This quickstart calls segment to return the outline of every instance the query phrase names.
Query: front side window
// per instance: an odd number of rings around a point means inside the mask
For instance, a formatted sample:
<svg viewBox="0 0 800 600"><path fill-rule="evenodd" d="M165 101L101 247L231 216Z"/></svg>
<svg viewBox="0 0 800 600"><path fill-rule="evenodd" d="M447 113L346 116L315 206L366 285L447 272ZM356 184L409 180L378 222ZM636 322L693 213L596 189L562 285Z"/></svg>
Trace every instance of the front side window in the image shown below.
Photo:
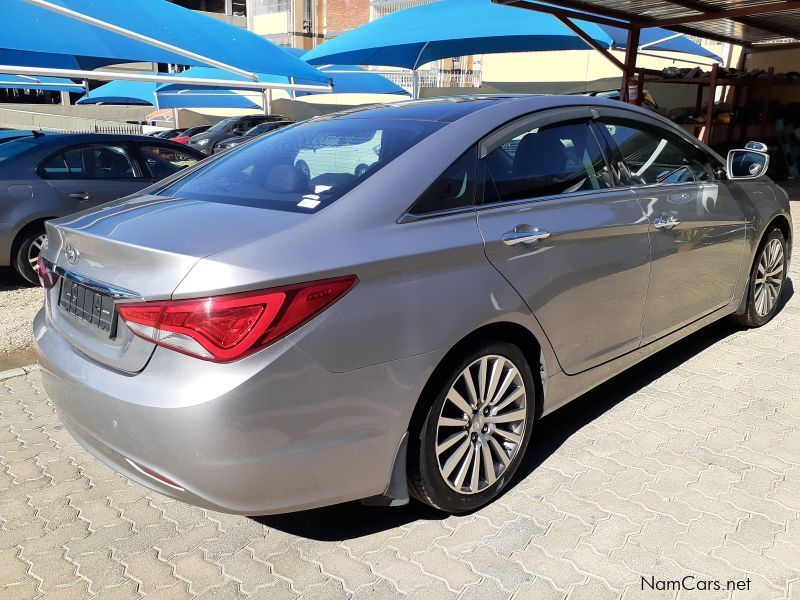
<svg viewBox="0 0 800 600"><path fill-rule="evenodd" d="M630 173L630 179L634 186L658 184L671 184L710 181L714 180L715 161L703 151L677 135L662 128L633 121L605 119L605 128L619 149Z"/></svg>
<svg viewBox="0 0 800 600"><path fill-rule="evenodd" d="M576 122L536 128L515 135L498 146L483 159L485 174L484 203L491 203L530 199L613 187L613 181L601 149L586 123Z"/></svg>
<svg viewBox="0 0 800 600"><path fill-rule="evenodd" d="M70 149L49 159L42 164L39 170L43 177L50 179L131 179L139 176L127 149L120 146L88 146Z"/></svg>
<svg viewBox="0 0 800 600"><path fill-rule="evenodd" d="M161 146L153 145L145 145L140 147L145 163L150 173L150 176L156 179L162 179L174 174L183 169L197 163L198 159L187 153Z"/></svg>
<svg viewBox="0 0 800 600"><path fill-rule="evenodd" d="M335 201L443 125L429 121L335 118L307 122L282 129L272 134L258 138L235 152L222 156L183 179L162 190L163 195L177 195L193 199L298 212L312 213Z"/></svg>

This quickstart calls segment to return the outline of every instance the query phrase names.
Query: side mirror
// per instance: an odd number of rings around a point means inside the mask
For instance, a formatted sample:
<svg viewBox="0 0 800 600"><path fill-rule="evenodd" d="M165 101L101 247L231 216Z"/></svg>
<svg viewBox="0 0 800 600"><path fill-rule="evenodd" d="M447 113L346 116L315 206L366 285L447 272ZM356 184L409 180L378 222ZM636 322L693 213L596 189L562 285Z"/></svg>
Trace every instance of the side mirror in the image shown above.
<svg viewBox="0 0 800 600"><path fill-rule="evenodd" d="M747 149L736 149L729 152L727 160L727 171L729 179L755 179L765 175L769 167L770 157L766 152Z"/></svg>

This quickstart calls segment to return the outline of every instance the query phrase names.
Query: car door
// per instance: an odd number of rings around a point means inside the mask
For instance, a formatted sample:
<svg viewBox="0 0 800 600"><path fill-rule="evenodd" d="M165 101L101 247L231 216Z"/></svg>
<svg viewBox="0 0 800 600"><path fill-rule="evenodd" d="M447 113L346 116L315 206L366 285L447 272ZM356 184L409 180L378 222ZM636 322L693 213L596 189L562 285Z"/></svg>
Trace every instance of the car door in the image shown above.
<svg viewBox="0 0 800 600"><path fill-rule="evenodd" d="M622 170L628 172L633 190L639 198L650 223L652 265L648 295L642 327L644 344L657 339L731 302L740 272L745 248L746 220L743 207L732 193L719 160L681 134L645 115L613 109L602 109L602 128L619 151L617 157L623 161Z"/></svg>
<svg viewBox="0 0 800 600"><path fill-rule="evenodd" d="M641 325L649 274L648 224L637 198L629 189L621 189L588 122L594 117L587 107L537 113L505 126L482 141L480 154L484 183L478 222L488 258L524 298L545 331L564 371L570 375L580 372L640 347Z"/></svg>
<svg viewBox="0 0 800 600"><path fill-rule="evenodd" d="M144 178L139 163L134 159L128 144L111 142L85 144L64 149L46 159L37 170L39 176L55 189L62 194L69 205L76 211L126 196L146 187L148 180Z"/></svg>

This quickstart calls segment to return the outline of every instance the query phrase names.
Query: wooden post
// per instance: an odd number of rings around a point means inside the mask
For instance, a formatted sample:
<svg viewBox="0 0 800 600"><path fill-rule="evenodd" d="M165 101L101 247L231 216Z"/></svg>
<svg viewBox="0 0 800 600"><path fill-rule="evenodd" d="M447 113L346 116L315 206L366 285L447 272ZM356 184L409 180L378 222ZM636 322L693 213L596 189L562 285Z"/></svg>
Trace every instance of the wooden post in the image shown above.
<svg viewBox="0 0 800 600"><path fill-rule="evenodd" d="M711 140L711 135L713 127L714 111L714 106L718 75L718 65L716 62L712 68L710 80L708 87L707 108L706 112L705 127L703 134L703 142L709 144Z"/></svg>
<svg viewBox="0 0 800 600"><path fill-rule="evenodd" d="M628 83L633 77L636 71L636 65L638 53L638 48L640 41L640 28L633 26L628 30L626 45L626 53L624 63L624 67L621 94L621 100L631 103L631 99L628 90Z"/></svg>

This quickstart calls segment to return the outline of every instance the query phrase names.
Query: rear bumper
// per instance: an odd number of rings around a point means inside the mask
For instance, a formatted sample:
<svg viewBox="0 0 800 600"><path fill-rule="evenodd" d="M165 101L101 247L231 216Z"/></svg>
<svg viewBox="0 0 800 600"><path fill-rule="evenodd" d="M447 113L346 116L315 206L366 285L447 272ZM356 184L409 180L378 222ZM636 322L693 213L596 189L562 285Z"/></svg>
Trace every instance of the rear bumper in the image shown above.
<svg viewBox="0 0 800 600"><path fill-rule="evenodd" d="M64 424L79 443L106 464L139 483L178 500L216 510L247 515L278 513L322 506L380 494L387 488L394 457L421 389L438 357L426 354L345 373L330 373L297 349L290 336L267 349L234 364L212 364L158 347L146 369L137 375L118 373L80 354L56 330L48 326L44 309L36 316L34 331L44 384ZM162 475L180 486L172 487L135 468L129 460Z"/></svg>

